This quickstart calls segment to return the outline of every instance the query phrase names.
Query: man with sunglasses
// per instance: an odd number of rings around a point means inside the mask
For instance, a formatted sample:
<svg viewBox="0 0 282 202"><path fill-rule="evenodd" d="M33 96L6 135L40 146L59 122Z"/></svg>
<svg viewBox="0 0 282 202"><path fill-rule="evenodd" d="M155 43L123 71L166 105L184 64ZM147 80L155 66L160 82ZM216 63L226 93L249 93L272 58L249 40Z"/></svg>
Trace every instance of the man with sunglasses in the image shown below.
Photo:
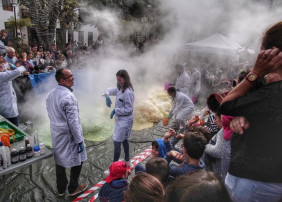
<svg viewBox="0 0 282 202"><path fill-rule="evenodd" d="M86 184L79 184L78 181L82 166L82 163L87 160L87 156L85 148L83 133L79 115L78 103L73 93L71 88L74 84L74 77L72 73L69 69L60 69L56 71L55 77L59 85L48 94L46 101L47 110L50 121L50 126L54 158L56 165L57 188L59 197L64 195L68 184L68 188L69 196L74 196L86 190L87 186ZM67 178L65 168L71 168L70 175L70 180L69 185Z"/></svg>

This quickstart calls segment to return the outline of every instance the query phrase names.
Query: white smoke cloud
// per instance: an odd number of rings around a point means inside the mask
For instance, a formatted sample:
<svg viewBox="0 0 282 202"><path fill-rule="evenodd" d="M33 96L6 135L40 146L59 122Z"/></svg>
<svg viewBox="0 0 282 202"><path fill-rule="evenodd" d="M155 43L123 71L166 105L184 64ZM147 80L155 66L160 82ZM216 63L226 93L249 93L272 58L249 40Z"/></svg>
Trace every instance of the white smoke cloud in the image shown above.
<svg viewBox="0 0 282 202"><path fill-rule="evenodd" d="M118 40L120 36L128 36L136 30L144 29L144 24L136 22L126 23L119 18L119 12L111 10L97 10L93 8L87 8L90 12L89 18L91 18L94 24L97 23L97 27L101 26L103 30L108 37L104 39L106 44L92 55L84 60L86 66L81 69L80 80L75 81L80 84L75 86L75 93L79 101L82 116L85 115L88 120L101 117L105 120L109 120L110 109L106 108L104 99L101 95L106 88L116 86L116 81L115 74L120 69L125 69L129 72L135 91L136 99L141 99L145 97L148 90L155 86L162 87L166 81L173 81L176 76L174 69L174 65L179 62L184 62L188 56L180 61L178 55L184 54L182 48L185 43L199 40L209 36L215 33L220 33L240 44L244 47L252 48L258 51L261 41L261 37L265 29L269 26L281 20L282 7L278 1L274 1L271 9L268 1L262 2L243 0L234 1L214 0L178 0L174 1L168 0L161 0L159 5L161 17L160 19L165 31L164 37L160 38L156 44L152 46L145 44L145 53L141 54L133 54L135 49L134 44L120 43ZM45 95L38 100L44 109ZM47 121L46 109L42 115L43 119ZM28 103L36 102L33 100Z"/></svg>

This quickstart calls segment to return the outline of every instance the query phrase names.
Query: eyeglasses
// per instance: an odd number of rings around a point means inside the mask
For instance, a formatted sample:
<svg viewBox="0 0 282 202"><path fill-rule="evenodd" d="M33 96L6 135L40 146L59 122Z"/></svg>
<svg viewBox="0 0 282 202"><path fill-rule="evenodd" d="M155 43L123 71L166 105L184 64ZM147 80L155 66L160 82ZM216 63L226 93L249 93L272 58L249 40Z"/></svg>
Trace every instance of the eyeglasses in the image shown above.
<svg viewBox="0 0 282 202"><path fill-rule="evenodd" d="M62 78L65 79L65 80L70 78L74 76L72 75Z"/></svg>

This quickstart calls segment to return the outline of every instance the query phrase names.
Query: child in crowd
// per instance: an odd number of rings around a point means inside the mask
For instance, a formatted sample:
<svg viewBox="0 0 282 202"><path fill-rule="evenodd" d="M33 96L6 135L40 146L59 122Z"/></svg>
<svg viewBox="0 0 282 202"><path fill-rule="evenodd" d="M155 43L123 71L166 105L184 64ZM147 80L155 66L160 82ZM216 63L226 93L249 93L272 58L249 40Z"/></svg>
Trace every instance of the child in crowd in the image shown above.
<svg viewBox="0 0 282 202"><path fill-rule="evenodd" d="M230 155L231 151L230 142L229 140L224 139L222 126L223 124L221 115L218 111L215 116L216 117L215 122L220 129L221 127L221 129L212 139L206 146L205 151L205 162L208 168L222 177L222 179L225 179L229 166L230 162Z"/></svg>
<svg viewBox="0 0 282 202"><path fill-rule="evenodd" d="M216 113L219 111L219 107L223 99L228 93L221 94L217 93L212 93L207 99L207 104L209 108L212 112ZM221 116L223 131L223 136L225 140L230 140L232 136L233 132L230 127L230 122L236 117L232 116L227 116L223 115Z"/></svg>
<svg viewBox="0 0 282 202"><path fill-rule="evenodd" d="M203 161L199 159L202 157L202 156L204 152L205 146L207 143L207 141L204 135L198 130L194 130L196 131L187 131L184 136L183 139L182 150L183 154L180 152L173 150L171 144L168 139L172 137L174 135L172 131L169 132L165 134L164 141L166 146L167 152L167 156L169 156L179 160L183 162L184 163L178 164L180 165L172 163L169 165L169 170L170 168L169 174L174 177L177 177L186 173L196 170L204 169L205 165Z"/></svg>
<svg viewBox="0 0 282 202"><path fill-rule="evenodd" d="M98 196L101 202L120 202L124 200L124 191L128 189L128 182L126 179L131 173L130 168L125 162L121 161L117 161L113 163L112 163L109 168L110 174L106 177L106 182L102 187L100 191Z"/></svg>
<svg viewBox="0 0 282 202"><path fill-rule="evenodd" d="M165 201L169 202L173 201L174 202L182 202L186 201L193 202L199 201L220 202L231 202L230 197L223 183L219 176L212 172L208 172L201 170L191 172L181 176L174 181L166 190L166 194Z"/></svg>
<svg viewBox="0 0 282 202"><path fill-rule="evenodd" d="M169 166L167 160L163 158L158 157L149 159L146 165L146 171L149 175L150 174L155 177L161 182L164 187L165 188L168 184L170 182L169 173Z"/></svg>
<svg viewBox="0 0 282 202"><path fill-rule="evenodd" d="M139 172L139 173L135 175L130 183L129 188L125 195L125 202L164 202L164 198L165 192L163 187L159 180L155 177L147 173L143 172Z"/></svg>
<svg viewBox="0 0 282 202"><path fill-rule="evenodd" d="M164 140L162 139L157 139L152 142L152 151L151 158L155 158L158 157L165 158L166 156L166 152L167 154L166 148L164 142ZM146 170L141 164L137 164L139 165L136 165L135 169L135 173L140 172L146 172Z"/></svg>

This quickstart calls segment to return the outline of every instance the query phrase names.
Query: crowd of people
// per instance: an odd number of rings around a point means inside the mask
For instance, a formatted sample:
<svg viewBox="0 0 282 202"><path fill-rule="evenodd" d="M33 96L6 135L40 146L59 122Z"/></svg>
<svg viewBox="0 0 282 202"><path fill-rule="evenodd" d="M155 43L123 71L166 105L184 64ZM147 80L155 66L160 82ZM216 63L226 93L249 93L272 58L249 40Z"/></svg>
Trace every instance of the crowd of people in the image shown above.
<svg viewBox="0 0 282 202"><path fill-rule="evenodd" d="M109 175L106 179L106 183L99 192L99 201L130 201L139 202L150 201L154 202L175 201L282 201L282 181L281 140L282 110L280 101L282 97L281 91L282 81L282 21L268 28L262 40L261 50L253 67L246 71L239 73L233 83L233 87L225 88L226 92L213 92L206 97L206 106L200 115L194 116L194 105L197 101L200 91L200 84L196 82L201 79L201 74L194 70L195 74L190 79L183 65L175 65L178 76L176 82L166 89L168 94L172 99L173 105L169 117L171 126L161 139L157 139L152 142L152 152L151 159L147 161L145 167L139 163L135 168L135 175L129 183L126 179L131 173L129 164L122 161L114 161L109 170Z"/></svg>
<svg viewBox="0 0 282 202"><path fill-rule="evenodd" d="M231 81L223 82L223 92L213 92L205 96L205 106L200 115L195 115L195 104L201 95L201 72L196 68L189 68L190 74L186 73L185 65L177 64L175 68L178 76L174 84L168 85L167 92L172 100L172 108L169 114L170 127L163 137L152 142L152 152L151 159L146 163L145 167L139 164L135 167L135 175L129 183L127 178L131 173L132 165L129 158L129 143L134 117L134 91L128 72L124 70L120 70L116 73L117 87L105 89L104 95L107 107L111 107L112 103L110 96L117 96L114 107L109 118L115 117L114 142L114 154L113 163L109 166L108 175L105 183L99 192L100 201L153 202L178 201L282 201L282 165L281 156L282 150L281 143L282 109L281 105L282 93L282 21L268 28L262 40L261 50L253 67L247 71L239 73L231 89ZM76 67L77 59L70 43L62 53L52 44L50 51L44 51L42 46L33 45L29 50L16 56L15 50L11 47L5 47L5 52L0 52L0 80L3 84L1 88L0 114L18 126L16 100L11 81L21 75L52 71L56 71L55 78L59 85L48 94L46 102L50 125L56 170L58 196L64 196L67 188L70 196L74 196L86 190L87 184L79 184L79 177L83 162L87 160L87 155L79 116L78 103L73 93L74 78L71 69ZM0 51L5 42L5 31L1 34ZM119 161L122 143L125 155L124 161ZM70 182L68 183L65 168L71 168Z"/></svg>
<svg viewBox="0 0 282 202"><path fill-rule="evenodd" d="M36 42L34 42L31 46L27 46L24 51L18 52L10 45L7 34L7 30L1 30L0 51L0 64L5 64L5 70L13 70L20 66L24 66L30 74L36 74L49 72L53 72L59 69L68 67L70 69L76 69L84 66L84 60L86 56L90 53L86 44L80 48L76 41L67 43L65 48L61 49L57 47L55 42L51 44L50 48L46 50L43 46ZM97 40L91 49L98 49L98 47L103 45L103 40Z"/></svg>

